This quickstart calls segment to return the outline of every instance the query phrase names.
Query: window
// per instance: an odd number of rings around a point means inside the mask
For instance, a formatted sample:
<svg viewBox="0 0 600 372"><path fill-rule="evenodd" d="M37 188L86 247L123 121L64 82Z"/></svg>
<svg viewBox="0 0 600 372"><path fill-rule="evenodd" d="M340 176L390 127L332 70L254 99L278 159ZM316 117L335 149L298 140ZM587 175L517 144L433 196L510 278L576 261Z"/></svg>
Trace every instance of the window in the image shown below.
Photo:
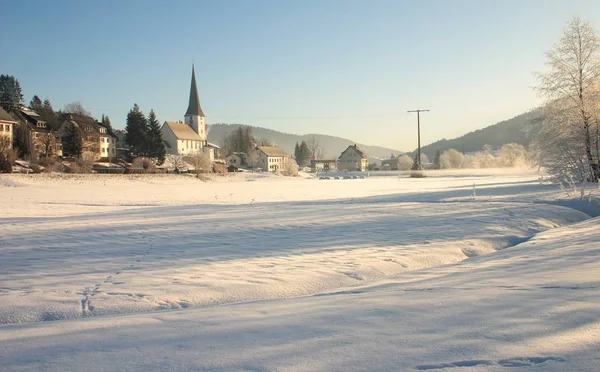
<svg viewBox="0 0 600 372"><path fill-rule="evenodd" d="M106 153L106 148L102 148L102 153Z"/></svg>
<svg viewBox="0 0 600 372"><path fill-rule="evenodd" d="M6 132L10 132L10 125L8 124L5 125L5 130Z"/></svg>

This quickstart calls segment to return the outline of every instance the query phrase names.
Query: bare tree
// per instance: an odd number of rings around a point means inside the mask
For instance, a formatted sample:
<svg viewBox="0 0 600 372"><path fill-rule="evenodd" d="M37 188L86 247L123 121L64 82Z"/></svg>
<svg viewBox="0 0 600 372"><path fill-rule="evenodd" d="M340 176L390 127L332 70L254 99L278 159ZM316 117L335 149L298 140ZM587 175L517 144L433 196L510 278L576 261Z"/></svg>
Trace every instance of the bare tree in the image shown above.
<svg viewBox="0 0 600 372"><path fill-rule="evenodd" d="M312 136L307 143L308 148L315 160L321 160L324 158L324 154L325 152L323 148L320 144L315 136Z"/></svg>
<svg viewBox="0 0 600 372"><path fill-rule="evenodd" d="M47 133L41 134L35 138L35 142L36 147L40 149L43 156L47 157L51 156L55 148L56 144L56 139L53 131Z"/></svg>
<svg viewBox="0 0 600 372"><path fill-rule="evenodd" d="M91 116L90 112L84 108L80 101L76 101L65 105L64 108L65 112L70 113L78 114L86 116Z"/></svg>
<svg viewBox="0 0 600 372"><path fill-rule="evenodd" d="M248 154L246 160L248 167L249 167L254 170L258 165L259 164L260 154L258 148L251 149Z"/></svg>
<svg viewBox="0 0 600 372"><path fill-rule="evenodd" d="M166 156L165 164L167 167L172 169L176 171L176 172L187 171L188 167L188 165L184 159L182 155L171 154Z"/></svg>
<svg viewBox="0 0 600 372"><path fill-rule="evenodd" d="M201 152L195 152L184 157L184 160L189 163L194 167L196 174L197 178L200 178L200 173L207 173L211 171L211 167L212 165L209 158L205 154Z"/></svg>
<svg viewBox="0 0 600 372"><path fill-rule="evenodd" d="M596 31L590 23L583 21L576 17L567 25L560 40L551 50L546 52L548 71L537 74L539 85L537 89L540 95L547 98L544 133L537 138L540 160L552 170L555 165L558 171L563 172L569 160L565 157L565 164L558 164L559 158L545 153L545 151L554 152L545 143L538 143L543 140L576 142L584 151L584 157L587 167L583 180L598 181L599 177L598 161L600 154L593 154L592 139L593 134L592 127L598 123L596 115L599 97L600 73L600 39ZM569 147L571 144L565 144L560 147ZM573 169L573 173L577 173L581 170ZM569 155L577 156L576 152ZM555 136L550 135L554 132Z"/></svg>

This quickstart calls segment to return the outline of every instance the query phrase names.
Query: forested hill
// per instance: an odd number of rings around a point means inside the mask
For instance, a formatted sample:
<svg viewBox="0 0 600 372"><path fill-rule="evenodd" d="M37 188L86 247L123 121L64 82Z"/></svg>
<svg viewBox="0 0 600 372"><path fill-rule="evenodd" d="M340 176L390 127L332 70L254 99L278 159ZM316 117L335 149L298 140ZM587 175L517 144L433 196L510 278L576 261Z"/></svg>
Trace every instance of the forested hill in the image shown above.
<svg viewBox="0 0 600 372"><path fill-rule="evenodd" d="M449 140L443 139L423 147L422 152L426 153L432 160L437 150L444 151L453 148L464 153L473 152L481 150L484 145L488 144L496 148L508 143L518 143L527 147L531 141L533 136L537 132L539 125L536 119L540 119L541 109L536 109L479 130L474 131L457 138Z"/></svg>
<svg viewBox="0 0 600 372"><path fill-rule="evenodd" d="M311 134L299 135L284 133L269 129L238 124L211 124L209 128L208 141L217 144L221 144L223 138L230 134L234 130L241 126L243 128L250 127L253 135L256 139L267 139L275 145L283 148L288 153L293 154L295 144L304 140L308 142L314 136L325 151L325 159L336 159L348 146L357 143L351 140L339 137L317 134ZM371 159L378 158L389 158L391 154L397 155L403 153L399 150L376 146L370 146L359 143L356 144L368 154Z"/></svg>

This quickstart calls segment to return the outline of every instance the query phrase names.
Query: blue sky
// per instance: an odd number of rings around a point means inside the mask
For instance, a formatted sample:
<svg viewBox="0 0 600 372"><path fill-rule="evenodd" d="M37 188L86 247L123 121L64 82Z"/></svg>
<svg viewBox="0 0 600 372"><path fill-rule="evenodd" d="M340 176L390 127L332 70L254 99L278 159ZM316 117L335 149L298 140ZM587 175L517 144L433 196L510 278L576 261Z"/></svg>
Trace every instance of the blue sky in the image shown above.
<svg viewBox="0 0 600 372"><path fill-rule="evenodd" d="M71 101L79 101L97 117L104 113L110 116L115 127L124 127L127 111L137 102L145 113L154 108L159 120L182 120L187 106L191 68L195 62L201 102L208 123L243 123L297 134L318 133L341 136L360 142L405 150L416 148L416 118L405 111L417 108L432 109L422 116L422 144L426 144L444 137L451 138L519 114L542 103L531 88L536 84L533 73L544 69L544 53L558 40L565 24L575 15L591 21L600 20L600 1L554 0L410 0L289 0L155 1L151 0L85 1L37 1L3 0L3 21L0 25L0 73L14 75L21 81L27 103L34 94L50 99L56 109Z"/></svg>

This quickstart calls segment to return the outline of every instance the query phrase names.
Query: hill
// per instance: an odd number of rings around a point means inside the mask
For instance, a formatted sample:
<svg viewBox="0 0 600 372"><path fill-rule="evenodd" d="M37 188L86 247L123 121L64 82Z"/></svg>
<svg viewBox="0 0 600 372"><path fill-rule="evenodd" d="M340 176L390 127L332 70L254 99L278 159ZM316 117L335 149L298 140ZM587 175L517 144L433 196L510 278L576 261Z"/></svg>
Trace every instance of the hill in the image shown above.
<svg viewBox="0 0 600 372"><path fill-rule="evenodd" d="M264 128L251 126L240 124L211 124L209 128L208 140L213 143L220 144L225 137L240 126L251 128L253 136L258 139L265 139L282 148L288 153L293 154L295 145L303 140L308 142L313 136L325 150L325 159L332 159L336 158L350 145L356 144L368 154L371 160L379 158L389 158L391 154L397 155L403 153L403 151L377 146L371 146L355 142L349 139L326 135L316 134L295 135Z"/></svg>
<svg viewBox="0 0 600 372"><path fill-rule="evenodd" d="M533 136L537 131L537 126L529 124L535 124L536 120L540 118L541 109L535 109L530 111L490 126L466 134L460 137L448 140L443 139L422 147L422 152L427 154L432 160L437 150L444 151L453 148L464 153L473 152L481 150L484 145L488 144L496 148L508 143L518 143L527 147L531 141Z"/></svg>

